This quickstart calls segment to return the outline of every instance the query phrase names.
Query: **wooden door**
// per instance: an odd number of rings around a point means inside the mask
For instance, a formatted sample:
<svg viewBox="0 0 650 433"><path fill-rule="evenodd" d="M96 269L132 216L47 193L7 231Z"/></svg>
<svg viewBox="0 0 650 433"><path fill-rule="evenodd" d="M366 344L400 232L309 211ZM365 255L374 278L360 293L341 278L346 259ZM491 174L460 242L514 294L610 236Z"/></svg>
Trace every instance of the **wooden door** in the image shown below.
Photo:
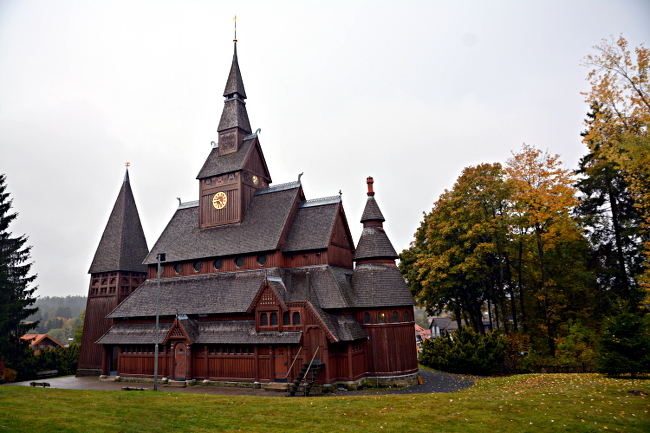
<svg viewBox="0 0 650 433"><path fill-rule="evenodd" d="M287 348L277 348L277 346L274 350L275 358L275 382L285 382L287 381L286 377L288 369L288 363Z"/></svg>
<svg viewBox="0 0 650 433"><path fill-rule="evenodd" d="M178 343L175 348L175 359L174 380L186 380L187 368L187 352L186 345L182 343Z"/></svg>

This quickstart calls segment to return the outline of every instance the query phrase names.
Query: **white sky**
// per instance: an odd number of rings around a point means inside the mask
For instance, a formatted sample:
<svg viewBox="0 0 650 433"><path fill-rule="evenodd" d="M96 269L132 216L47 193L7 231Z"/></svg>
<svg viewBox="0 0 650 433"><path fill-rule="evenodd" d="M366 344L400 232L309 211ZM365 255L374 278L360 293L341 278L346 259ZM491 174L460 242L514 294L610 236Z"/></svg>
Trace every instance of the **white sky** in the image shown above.
<svg viewBox="0 0 650 433"><path fill-rule="evenodd" d="M633 47L650 41L650 1L519 1L294 1L0 1L0 173L4 172L18 218L10 230L29 237L40 296L86 295L89 285L88 269L122 182L125 161L131 162L130 181L150 248L178 206L176 196L186 201L198 199L197 174L209 152L223 106L223 92L232 57L232 17L237 14L239 61L248 97L247 106L252 129L262 128L260 139L274 184L296 180L300 172L307 199L343 193L343 204L356 242L360 235L367 176L374 175L377 200L386 219L385 228L397 251L407 248L423 216L444 189L450 188L464 167L484 162L503 162L525 142L561 155L566 166L573 169L585 151L580 135L588 108L580 92L588 91L587 70L579 63L602 38L623 34Z"/></svg>

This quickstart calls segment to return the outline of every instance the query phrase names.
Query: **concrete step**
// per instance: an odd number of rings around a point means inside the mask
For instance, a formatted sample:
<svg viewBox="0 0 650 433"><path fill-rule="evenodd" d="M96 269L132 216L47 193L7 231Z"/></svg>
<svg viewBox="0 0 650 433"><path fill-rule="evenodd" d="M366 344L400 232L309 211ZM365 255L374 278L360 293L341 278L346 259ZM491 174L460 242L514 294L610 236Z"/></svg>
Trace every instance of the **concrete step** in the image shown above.
<svg viewBox="0 0 650 433"><path fill-rule="evenodd" d="M170 380L164 386L172 387L183 388L187 387L187 385L186 381L182 381Z"/></svg>

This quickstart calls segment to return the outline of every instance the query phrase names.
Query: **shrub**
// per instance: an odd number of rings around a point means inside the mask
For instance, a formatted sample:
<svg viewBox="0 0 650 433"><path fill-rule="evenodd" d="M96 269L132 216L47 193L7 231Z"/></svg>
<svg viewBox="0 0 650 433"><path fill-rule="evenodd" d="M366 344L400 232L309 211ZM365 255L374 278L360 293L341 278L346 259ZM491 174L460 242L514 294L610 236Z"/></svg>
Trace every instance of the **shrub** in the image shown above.
<svg viewBox="0 0 650 433"><path fill-rule="evenodd" d="M460 327L451 335L446 335L433 339L424 341L419 360L422 364L434 369L454 373L481 375L490 375L504 361L508 347L508 341L504 335L497 331L490 332L484 335L478 334L468 327Z"/></svg>
<svg viewBox="0 0 650 433"><path fill-rule="evenodd" d="M599 371L610 376L618 376L629 373L634 379L638 373L650 373L650 316L642 316L638 314L626 312L605 320L600 340L600 347L596 360Z"/></svg>

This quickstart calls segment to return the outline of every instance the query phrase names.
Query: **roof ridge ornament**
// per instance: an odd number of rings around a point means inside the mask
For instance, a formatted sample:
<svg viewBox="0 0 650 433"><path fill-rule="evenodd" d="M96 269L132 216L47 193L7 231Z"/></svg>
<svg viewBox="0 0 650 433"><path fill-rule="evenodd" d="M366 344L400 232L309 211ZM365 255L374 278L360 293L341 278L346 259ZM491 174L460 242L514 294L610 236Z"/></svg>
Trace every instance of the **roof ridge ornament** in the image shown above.
<svg viewBox="0 0 650 433"><path fill-rule="evenodd" d="M123 182L128 182L130 183L129 173L128 169L130 165L130 162L125 162L126 169L125 176Z"/></svg>
<svg viewBox="0 0 650 433"><path fill-rule="evenodd" d="M237 38L236 33L237 29L236 28L237 16L235 15L233 19L234 23L234 37L233 41L236 45L237 41Z"/></svg>

